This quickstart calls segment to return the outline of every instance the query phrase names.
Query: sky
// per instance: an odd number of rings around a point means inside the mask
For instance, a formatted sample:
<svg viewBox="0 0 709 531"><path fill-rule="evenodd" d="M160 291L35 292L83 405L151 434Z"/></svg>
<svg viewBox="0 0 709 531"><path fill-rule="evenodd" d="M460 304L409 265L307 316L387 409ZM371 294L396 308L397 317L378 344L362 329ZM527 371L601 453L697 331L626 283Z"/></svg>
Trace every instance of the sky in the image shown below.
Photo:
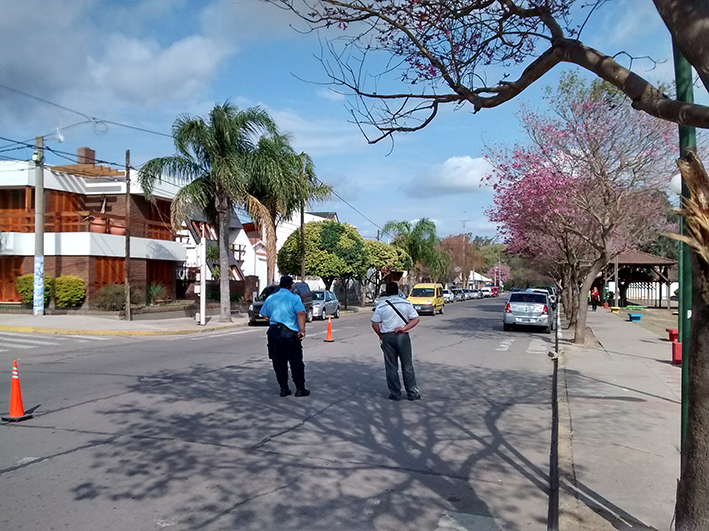
<svg viewBox="0 0 709 531"><path fill-rule="evenodd" d="M422 131L394 137L394 141L369 145L347 109L348 97L332 90L319 58L324 39L343 35L338 29L322 34L297 32L305 26L291 14L259 0L51 0L0 0L0 137L34 144L35 135L44 135L48 148L65 154L47 153L47 164L67 164L79 146L95 148L97 159L123 165L126 149L131 151L131 165L137 167L154 157L174 154L170 130L177 115L206 116L214 104L229 101L240 108L263 106L282 130L291 134L294 148L312 156L318 178L334 187L332 200L311 206L312 211L336 211L341 221L354 225L365 238L374 238L386 222L430 218L436 223L439 237L464 232L495 237L497 228L486 219L485 210L492 202L493 192L483 181L490 168L483 154L524 140L517 117L522 105L541 109L541 92L546 85L554 86L567 66L558 67L520 97L499 107L473 114L471 107L444 107L434 121ZM651 56L654 61L633 59L633 68L650 80L670 85L674 76L669 35L650 0L611 0L592 13L580 40L610 55L626 52L618 58ZM0 139L0 157L29 160L33 150ZM573 15L580 24L588 13L579 3ZM398 92L407 88L392 80Z"/></svg>

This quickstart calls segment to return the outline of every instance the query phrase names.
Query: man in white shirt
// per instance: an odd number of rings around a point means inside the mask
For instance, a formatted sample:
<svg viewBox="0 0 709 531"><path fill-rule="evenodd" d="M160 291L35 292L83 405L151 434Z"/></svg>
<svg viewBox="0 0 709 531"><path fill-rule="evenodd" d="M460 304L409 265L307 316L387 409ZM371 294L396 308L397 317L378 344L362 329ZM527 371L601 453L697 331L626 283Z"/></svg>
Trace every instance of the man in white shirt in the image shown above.
<svg viewBox="0 0 709 531"><path fill-rule="evenodd" d="M397 282L389 282L386 286L387 299L376 307L371 320L373 329L380 339L381 347L384 355L387 385L390 393L389 399L397 401L401 399L401 385L398 372L399 359L408 400L417 400L421 398L416 383L413 361L411 343L408 331L419 323L419 318L418 314L410 302L398 296L399 288Z"/></svg>

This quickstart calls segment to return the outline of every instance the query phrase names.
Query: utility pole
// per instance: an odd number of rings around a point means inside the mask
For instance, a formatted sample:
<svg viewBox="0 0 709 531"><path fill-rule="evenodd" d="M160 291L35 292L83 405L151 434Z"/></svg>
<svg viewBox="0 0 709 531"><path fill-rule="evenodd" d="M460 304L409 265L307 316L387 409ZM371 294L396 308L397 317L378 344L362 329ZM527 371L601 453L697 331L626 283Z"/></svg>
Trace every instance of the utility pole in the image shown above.
<svg viewBox="0 0 709 531"><path fill-rule="evenodd" d="M301 281L304 282L305 280L305 243L304 224L305 226L304 217L304 210L305 202L303 201L301 205L300 228L300 234L301 256Z"/></svg>
<svg viewBox="0 0 709 531"><path fill-rule="evenodd" d="M126 150L125 165L126 182L125 209L125 255L124 266L125 278L124 282L125 292L125 317L127 321L132 321L131 308L130 277L130 229L131 207L130 184L130 150Z"/></svg>
<svg viewBox="0 0 709 531"><path fill-rule="evenodd" d="M206 254L207 250L205 230L206 222L202 222L202 237L199 246L200 276L200 325L204 326L206 323L206 272L207 268L206 263Z"/></svg>
<svg viewBox="0 0 709 531"><path fill-rule="evenodd" d="M681 451L684 456L684 443L686 435L689 412L689 380L688 361L690 354L690 327L692 299L692 285L691 250L686 243L680 242L679 269L679 340L682 346L681 431ZM692 68L673 42L673 46L677 100L688 103L694 103L693 90L693 79ZM679 125L679 140L680 156L684 157L689 149L696 149L696 131L694 127ZM683 178L681 206L691 196ZM685 217L680 217L680 234L686 234L686 224Z"/></svg>
<svg viewBox="0 0 709 531"><path fill-rule="evenodd" d="M33 155L33 159L36 165L35 172L35 244L34 267L33 310L33 315L37 316L44 315L44 240L45 203L44 190L44 169L43 165L44 157L43 153L44 149L44 140L42 136L36 136L36 149Z"/></svg>
<svg viewBox="0 0 709 531"><path fill-rule="evenodd" d="M461 278L463 282L463 288L467 288L469 284L469 272L467 268L467 254L466 250L467 244L467 236L465 230L466 222L471 221L467 219L460 220L462 223L463 233L461 237L462 241L462 259L463 257L461 268ZM467 211L464 211L463 214L467 213Z"/></svg>

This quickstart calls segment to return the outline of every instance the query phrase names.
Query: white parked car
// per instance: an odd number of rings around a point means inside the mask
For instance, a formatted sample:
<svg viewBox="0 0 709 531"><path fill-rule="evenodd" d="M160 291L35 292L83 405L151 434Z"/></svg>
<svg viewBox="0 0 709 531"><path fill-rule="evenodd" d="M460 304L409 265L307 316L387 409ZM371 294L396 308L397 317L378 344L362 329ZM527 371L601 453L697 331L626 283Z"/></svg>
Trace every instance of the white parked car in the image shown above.
<svg viewBox="0 0 709 531"><path fill-rule="evenodd" d="M443 290L444 302L447 303L451 303L455 302L455 297L454 293L450 290L446 289Z"/></svg>
<svg viewBox="0 0 709 531"><path fill-rule="evenodd" d="M484 298L492 297L492 289L489 287L482 287L481 290L482 293Z"/></svg>

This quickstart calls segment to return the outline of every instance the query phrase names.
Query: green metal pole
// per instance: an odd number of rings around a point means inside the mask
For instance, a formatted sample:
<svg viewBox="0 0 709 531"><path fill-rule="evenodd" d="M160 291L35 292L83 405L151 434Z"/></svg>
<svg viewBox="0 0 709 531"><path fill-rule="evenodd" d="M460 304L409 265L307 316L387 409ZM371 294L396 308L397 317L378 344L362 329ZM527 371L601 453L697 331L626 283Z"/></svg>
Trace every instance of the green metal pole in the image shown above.
<svg viewBox="0 0 709 531"><path fill-rule="evenodd" d="M681 443L683 449L687 429L689 380L688 365L690 334L691 300L692 276L690 256L690 248L682 242L680 246L679 275L679 337L682 344L682 382L681 405ZM677 96L678 101L693 103L693 78L691 66L681 54L673 41L673 47ZM694 127L679 125L679 134L680 156L684 156L689 148L696 149L696 131ZM682 198L689 197L689 191L683 180L682 185ZM685 233L685 220L681 217L680 224L680 235Z"/></svg>

